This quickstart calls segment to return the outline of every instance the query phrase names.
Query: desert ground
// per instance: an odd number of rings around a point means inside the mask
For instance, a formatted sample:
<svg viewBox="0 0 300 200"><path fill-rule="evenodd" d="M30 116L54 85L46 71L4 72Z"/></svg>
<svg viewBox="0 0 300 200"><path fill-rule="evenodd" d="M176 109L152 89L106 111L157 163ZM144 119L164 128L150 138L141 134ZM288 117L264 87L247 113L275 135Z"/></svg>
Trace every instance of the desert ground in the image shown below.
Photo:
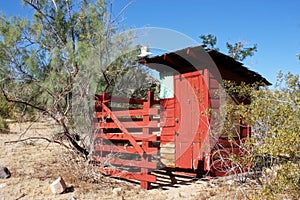
<svg viewBox="0 0 300 200"><path fill-rule="evenodd" d="M49 142L45 140L29 140L21 142L6 143L9 141L15 141L20 139L34 136L52 138L59 128L47 120L46 122L24 123L10 123L10 127L11 133L0 133L0 150L1 154L0 161L0 165L8 168L11 173L11 177L7 179L0 179L0 200L29 200L48 199L63 200L76 199L80 200L125 199L154 199L158 200L185 199L248 199L259 187L254 180L249 180L242 184L230 177L211 179L188 181L182 181L175 185L167 187L159 187L147 191L140 188L138 184L123 180L103 176L95 171L85 162L79 159L73 160L74 154L58 144ZM65 193L61 194L53 194L50 189L50 184L59 177L63 177L68 187ZM114 188L118 188L119 192L115 192ZM26 132L28 126L32 127Z"/></svg>

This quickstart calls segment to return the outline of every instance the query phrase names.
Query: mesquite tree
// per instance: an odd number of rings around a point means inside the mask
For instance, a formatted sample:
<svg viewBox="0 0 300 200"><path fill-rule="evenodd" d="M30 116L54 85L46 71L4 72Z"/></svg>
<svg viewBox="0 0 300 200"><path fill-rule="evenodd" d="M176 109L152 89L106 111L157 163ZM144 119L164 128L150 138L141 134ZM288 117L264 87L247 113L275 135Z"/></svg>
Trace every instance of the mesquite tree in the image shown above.
<svg viewBox="0 0 300 200"><path fill-rule="evenodd" d="M0 91L7 101L11 102L25 110L31 110L36 114L51 117L61 128L61 133L70 143L72 148L86 156L89 154L89 148L78 141L81 132L87 132L91 130L79 130L83 126L91 128L91 112L87 111L92 107L89 103L93 101L93 96L101 75L111 76L111 70L106 69L122 51L123 55L114 62L114 66L118 71L126 70L120 66L127 66L130 59L126 59L134 54L129 52L130 34L120 34L118 19L112 17L111 5L103 0L58 0L54 1L41 0L37 1L25 0L23 2L25 7L32 10L33 15L30 19L13 16L8 18L3 14L0 19ZM112 76L117 76L114 71Z"/></svg>

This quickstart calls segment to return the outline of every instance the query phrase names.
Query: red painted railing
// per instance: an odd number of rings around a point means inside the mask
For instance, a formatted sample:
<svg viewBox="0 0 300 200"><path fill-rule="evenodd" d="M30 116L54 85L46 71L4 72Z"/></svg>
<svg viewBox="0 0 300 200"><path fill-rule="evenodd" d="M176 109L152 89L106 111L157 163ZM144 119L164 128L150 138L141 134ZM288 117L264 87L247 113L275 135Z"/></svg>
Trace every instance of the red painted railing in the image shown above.
<svg viewBox="0 0 300 200"><path fill-rule="evenodd" d="M151 170L156 169L158 164L158 147L153 144L159 141L159 137L156 132L159 132L159 117L153 117L155 116L159 116L159 109L152 106L158 102L154 100L154 93L149 91L147 99L141 99L112 97L106 93L101 95L96 95L95 121L94 125L95 129L94 138L94 160L102 164L101 172L110 175L130 179L139 180L142 188L149 189L151 182L156 182L156 177L150 174ZM113 103L118 106L113 107Z"/></svg>

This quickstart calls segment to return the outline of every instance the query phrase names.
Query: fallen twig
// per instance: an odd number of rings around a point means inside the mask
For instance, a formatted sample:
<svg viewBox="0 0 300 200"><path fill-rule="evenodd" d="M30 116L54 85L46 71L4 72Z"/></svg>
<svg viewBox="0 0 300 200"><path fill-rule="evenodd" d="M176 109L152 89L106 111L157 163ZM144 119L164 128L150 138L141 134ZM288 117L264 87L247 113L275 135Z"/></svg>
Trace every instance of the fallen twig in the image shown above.
<svg viewBox="0 0 300 200"><path fill-rule="evenodd" d="M24 193L22 194L18 197L14 200L18 200L26 196Z"/></svg>
<svg viewBox="0 0 300 200"><path fill-rule="evenodd" d="M56 143L61 145L65 147L65 148L69 148L68 146L63 143L63 142L47 138L43 137L28 137L28 138L16 140L3 142L5 143L3 144L9 144L13 143L24 142L30 140L45 140L49 142L50 143Z"/></svg>

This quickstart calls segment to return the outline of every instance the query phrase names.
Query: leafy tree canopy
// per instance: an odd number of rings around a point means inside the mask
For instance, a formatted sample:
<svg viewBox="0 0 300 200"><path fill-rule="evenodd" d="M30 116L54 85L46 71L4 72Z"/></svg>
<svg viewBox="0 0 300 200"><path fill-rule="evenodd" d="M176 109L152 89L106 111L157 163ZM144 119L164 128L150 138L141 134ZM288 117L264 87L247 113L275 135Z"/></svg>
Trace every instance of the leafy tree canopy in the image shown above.
<svg viewBox="0 0 300 200"><path fill-rule="evenodd" d="M73 139L72 134L79 131L78 127L85 123L85 127L91 129L91 121L82 121L80 125L73 119L79 114L81 120L91 119L91 112L88 112L93 103L93 96L96 91L96 87L104 89L106 84L112 84L112 82L101 82L105 85L97 85L101 76L105 74L113 80L130 66L136 52L132 52L130 46L132 37L130 33L122 34L117 19L113 18L110 6L103 0L57 0L53 1L43 0L34 1L28 0L23 0L24 5L34 11L31 19L13 16L8 19L3 13L0 18L0 91L6 100L20 106L24 110L34 110L43 115L51 117L62 127L62 131L71 142L73 146L82 153L88 154L86 147L82 147Z"/></svg>
<svg viewBox="0 0 300 200"><path fill-rule="evenodd" d="M226 47L228 51L228 55L238 61L242 61L249 57L253 56L256 51L257 53L257 44L252 45L254 46L246 47L246 44L245 44L241 42L237 42L233 44L226 42ZM216 48L217 41L217 37L211 34L207 34L209 35L201 35L199 36L202 41L202 44L206 47L214 50L219 51L219 48Z"/></svg>

